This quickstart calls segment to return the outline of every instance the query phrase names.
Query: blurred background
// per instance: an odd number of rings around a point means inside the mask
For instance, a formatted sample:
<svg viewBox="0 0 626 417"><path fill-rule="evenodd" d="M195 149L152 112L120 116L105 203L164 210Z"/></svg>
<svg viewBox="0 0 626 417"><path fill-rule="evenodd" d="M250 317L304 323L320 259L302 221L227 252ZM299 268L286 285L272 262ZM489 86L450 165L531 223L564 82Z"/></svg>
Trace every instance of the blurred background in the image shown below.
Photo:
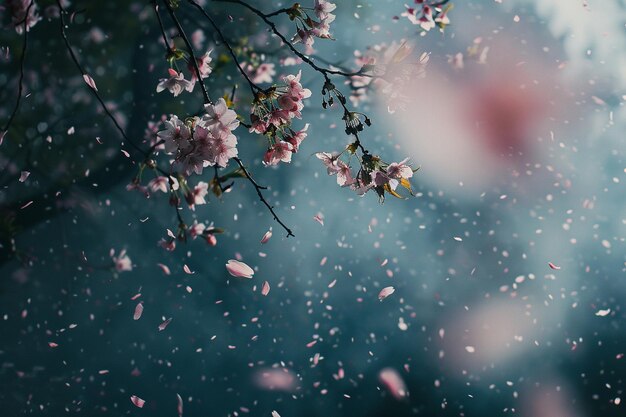
<svg viewBox="0 0 626 417"><path fill-rule="evenodd" d="M309 135L290 165L262 167L263 141L239 128L239 150L260 182L271 187L266 196L297 237L286 239L247 183L239 180L223 198L198 207L192 215L225 228L215 248L197 240L167 252L156 243L177 223L165 196L125 191L137 170L121 152L117 133L95 103L65 51L54 9L39 1L43 20L29 32L24 101L0 152L2 245L0 260L0 407L4 415L176 415L179 394L186 416L270 416L274 409L282 416L472 416L585 417L626 415L624 398L626 336L621 305L626 296L626 138L626 1L560 0L456 1L444 34L433 29L424 36L404 17L402 1L338 1L332 41L315 41L315 55L337 65L356 68L355 53L373 45L411 42L415 57L430 52L426 76L405 86L406 107L391 114L384 96L359 104L374 123L362 136L369 149L397 162L408 156L420 168L412 180L416 198L379 202L373 194L361 198L337 186L313 153L341 149L348 143L338 111L321 109L321 77L303 66L303 83L314 91L303 118L311 124ZM110 108L131 137L142 139L147 126L169 112L196 111L203 101L199 93L172 98L154 90L165 69L160 34L150 3L121 1L81 2L68 34ZM206 3L243 56L250 46L276 64L285 53L252 15L237 5ZM3 16L0 46L10 46L11 59L0 58L0 119L4 123L14 105L21 39ZM225 58L208 80L213 97L229 92L237 77ZM190 30L204 29L203 49L215 48L216 36L188 6L180 18ZM230 277L223 265L238 256L257 271L251 280ZM110 249L127 251L133 271L112 271ZM266 1L253 4L268 12L290 4ZM294 30L287 18L276 18L284 34ZM378 293L389 285L396 291L381 302ZM132 320L138 301L145 307L142 318ZM147 401L141 410L130 401L132 394ZM270 227L274 233L267 245L259 241ZM267 297L260 293L264 280L272 287ZM277 66L277 76L295 71ZM25 169L31 173L24 183L18 180Z"/></svg>

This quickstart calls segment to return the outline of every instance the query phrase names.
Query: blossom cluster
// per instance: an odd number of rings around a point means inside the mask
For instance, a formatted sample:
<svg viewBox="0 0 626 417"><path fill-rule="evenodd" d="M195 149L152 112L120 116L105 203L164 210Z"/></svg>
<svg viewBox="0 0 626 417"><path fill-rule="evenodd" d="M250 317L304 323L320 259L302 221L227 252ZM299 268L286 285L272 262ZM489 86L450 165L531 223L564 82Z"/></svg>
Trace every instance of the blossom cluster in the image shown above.
<svg viewBox="0 0 626 417"><path fill-rule="evenodd" d="M387 193L399 198L403 197L396 191L399 186L406 188L412 194L411 186L408 180L412 177L415 170L408 165L408 158L400 162L388 163L383 162L380 157L371 155L366 152L360 157L356 154L356 144L351 144L340 154L324 152L316 153L316 157L321 160L327 169L328 175L336 176L338 186L348 187L359 195L363 195L369 191L374 190L382 203ZM359 170L354 175L351 163L355 158L359 164ZM350 155L347 162L341 159L345 154Z"/></svg>
<svg viewBox="0 0 626 417"><path fill-rule="evenodd" d="M448 15L451 6L444 7L447 1L430 2L426 0L415 0L415 6L405 5L406 9L401 15L402 17L406 17L412 24L417 25L425 32L437 27L443 30L450 22Z"/></svg>
<svg viewBox="0 0 626 417"><path fill-rule="evenodd" d="M18 34L22 34L25 26L27 31L38 23L42 19L37 13L37 5L33 0L31 6L31 0L5 0L6 9L11 17L12 24Z"/></svg>
<svg viewBox="0 0 626 417"><path fill-rule="evenodd" d="M212 59L210 55L212 50L207 51L204 55L196 58L196 62L198 70L197 72L191 57L187 58L183 52L178 50L173 49L167 58L171 62L181 59L187 59L187 68L190 73L190 80L186 79L182 71L180 72L173 68L168 68L168 73L169 77L160 79L156 89L157 93L167 90L176 97L184 91L192 92L198 79L198 71L201 79L208 78L212 71L211 63Z"/></svg>
<svg viewBox="0 0 626 417"><path fill-rule="evenodd" d="M316 38L327 39L332 39L330 32L330 24L335 20L336 16L330 12L336 10L336 5L326 0L315 0L313 10L314 18L298 2L291 7L288 12L290 19L296 21L296 33L292 39L292 43L301 43L308 47L312 46Z"/></svg>
<svg viewBox="0 0 626 417"><path fill-rule="evenodd" d="M280 162L291 163L292 154L298 151L300 145L307 136L308 124L299 131L292 130L292 120L296 118L301 119L304 106L303 100L311 96L311 91L301 85L301 71L296 75L288 75L283 78L283 85L275 85L266 90L257 93L253 104L251 118L252 123L249 131L265 135L268 140L268 149L264 155L264 165L276 165Z"/></svg>
<svg viewBox="0 0 626 417"><path fill-rule="evenodd" d="M164 122L165 129L158 132L157 137L163 141L165 152L174 156L174 162L187 176L193 173L202 174L203 168L211 166L225 167L230 159L237 156L237 137L231 132L239 126L236 112L229 109L224 99L220 98L215 104L205 105L205 114L200 117L191 117L184 121L174 115L168 120Z"/></svg>

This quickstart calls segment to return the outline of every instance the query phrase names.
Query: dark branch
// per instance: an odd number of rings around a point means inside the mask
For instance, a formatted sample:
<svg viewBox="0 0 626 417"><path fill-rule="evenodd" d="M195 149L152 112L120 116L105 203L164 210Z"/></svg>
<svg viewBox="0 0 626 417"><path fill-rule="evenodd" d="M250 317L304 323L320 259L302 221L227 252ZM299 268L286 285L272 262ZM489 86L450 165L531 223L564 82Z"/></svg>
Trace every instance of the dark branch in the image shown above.
<svg viewBox="0 0 626 417"><path fill-rule="evenodd" d="M145 157L149 157L149 153L144 150L127 136L126 134L106 105L97 90L90 86L89 87L98 101L103 110L113 123L120 134L131 146ZM57 0L57 4L60 12L61 32L63 40L73 62L83 76L88 75L80 63L70 43L65 31L66 26L64 16L66 12L62 5L60 0Z"/></svg>
<svg viewBox="0 0 626 417"><path fill-rule="evenodd" d="M275 212L273 206L270 205L264 197L261 190L267 189L259 185L246 168L238 157L232 159L234 159L240 167L248 180L254 187L260 200L267 208L273 216L274 220L280 224L287 233L287 237L294 236L291 230L283 223Z"/></svg>
<svg viewBox="0 0 626 417"><path fill-rule="evenodd" d="M26 10L26 14L23 22L24 26L24 39L23 43L21 56L20 61L20 74L18 84L18 92L16 102L13 110L5 126L0 133L0 144L4 136L8 130L13 120L17 114L21 101L23 90L24 66L26 53L27 49L28 39L28 18L31 8L34 4L34 0L32 0Z"/></svg>
<svg viewBox="0 0 626 417"><path fill-rule="evenodd" d="M242 67L239 62L237 57L229 43L224 36L222 32L215 22L211 17L198 3L193 0L188 0L190 4L197 8L206 18L210 23L213 28L214 28L223 44L225 45L233 59L239 71L248 83L253 94L258 91L261 91L262 89L252 82L248 75Z"/></svg>
<svg viewBox="0 0 626 417"><path fill-rule="evenodd" d="M175 14L173 9L168 0L165 0L165 5L170 15L176 26L178 31L186 46L191 57L193 67L196 72L197 79L201 87L204 98L205 104L213 104L209 96L205 85L202 79L198 65L197 59L194 52L193 47L191 43L186 35L182 26Z"/></svg>

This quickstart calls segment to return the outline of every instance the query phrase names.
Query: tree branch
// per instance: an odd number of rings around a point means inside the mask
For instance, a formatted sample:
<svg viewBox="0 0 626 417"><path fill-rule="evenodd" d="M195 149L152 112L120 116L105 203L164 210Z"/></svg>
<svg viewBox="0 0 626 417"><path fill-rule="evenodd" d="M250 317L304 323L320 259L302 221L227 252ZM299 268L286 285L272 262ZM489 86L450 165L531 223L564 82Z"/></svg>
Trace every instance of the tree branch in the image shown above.
<svg viewBox="0 0 626 417"><path fill-rule="evenodd" d="M24 38L20 60L20 73L18 85L18 92L16 102L13 110L4 128L0 132L0 145L3 139L7 132L12 122L17 114L21 101L23 90L24 66L25 58L27 49L28 39L28 17L31 9L34 4L34 0L32 0L26 10L24 21Z"/></svg>
<svg viewBox="0 0 626 417"><path fill-rule="evenodd" d="M205 85L202 79L198 65L197 59L194 52L193 47L191 43L186 35L182 26L176 16L173 9L168 0L165 0L164 2L167 9L178 30L179 34L182 38L191 56L193 67L196 72L197 78L202 90L203 95L205 104L213 104L209 96Z"/></svg>
<svg viewBox="0 0 626 417"><path fill-rule="evenodd" d="M240 167L246 176L249 181L254 187L260 200L267 208L273 216L274 220L280 224L287 233L287 237L295 236L290 229L283 223L275 212L273 208L267 201L264 197L261 190L267 189L259 185L246 168L238 157L232 159L234 159Z"/></svg>

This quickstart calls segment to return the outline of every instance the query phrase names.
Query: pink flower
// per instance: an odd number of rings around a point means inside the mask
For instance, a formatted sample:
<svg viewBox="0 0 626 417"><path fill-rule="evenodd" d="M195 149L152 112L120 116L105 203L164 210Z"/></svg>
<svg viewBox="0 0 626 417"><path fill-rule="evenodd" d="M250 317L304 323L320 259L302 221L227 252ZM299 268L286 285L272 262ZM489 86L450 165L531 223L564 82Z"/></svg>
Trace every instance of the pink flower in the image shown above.
<svg viewBox="0 0 626 417"><path fill-rule="evenodd" d="M315 0L314 5L314 11L316 15L319 19L325 19L330 13L336 9L336 5L326 0Z"/></svg>
<svg viewBox="0 0 626 417"><path fill-rule="evenodd" d="M280 110L273 110L269 116L268 122L276 127L280 127L285 124L289 124L291 122L291 118L289 112L285 110L280 109Z"/></svg>
<svg viewBox="0 0 626 417"><path fill-rule="evenodd" d="M150 181L148 184L148 187L152 192L161 191L167 194L170 190L170 185L168 177L162 176L158 176ZM177 190L179 188L179 184L177 179L171 176L173 190Z"/></svg>
<svg viewBox="0 0 626 417"><path fill-rule="evenodd" d="M6 0L6 6L11 17L12 23L17 33L22 34L24 30L24 26L26 23L26 30L29 31L41 18L37 13L37 4L33 1L32 7L30 0Z"/></svg>
<svg viewBox="0 0 626 417"><path fill-rule="evenodd" d="M428 31L435 27L435 22L433 19L432 8L424 3L421 10L419 11L406 5L405 6L407 10L400 15L404 17L407 17L410 22L415 25L419 25L423 30ZM418 12L420 12L420 17L418 19Z"/></svg>
<svg viewBox="0 0 626 417"><path fill-rule="evenodd" d="M342 187L345 186L350 185L354 183L354 179L351 172L350 166L340 160L336 160L336 164L338 168L337 173L337 184Z"/></svg>
<svg viewBox="0 0 626 417"><path fill-rule="evenodd" d="M377 171L373 171L370 175L372 180L372 184L377 187L381 187L385 185L390 183L391 179L386 173L382 171L376 170ZM393 180L396 182L397 184L397 180ZM396 187L392 187L393 190Z"/></svg>
<svg viewBox="0 0 626 417"><path fill-rule="evenodd" d="M252 124L249 130L250 133L254 133L263 134L265 133L268 127L268 123L264 120L253 114L251 117Z"/></svg>
<svg viewBox="0 0 626 417"><path fill-rule="evenodd" d="M170 91L175 97L179 95L182 91L189 88L191 84L188 80L184 79L184 75L182 73L179 73L172 69L169 69L170 78L166 79L160 79L155 92L160 93L166 89Z"/></svg>
<svg viewBox="0 0 626 417"><path fill-rule="evenodd" d="M403 179L401 178L407 179L413 177L413 171L410 166L407 165L408 157L402 161L397 163L391 163L387 168L387 174L390 178L399 179Z"/></svg>
<svg viewBox="0 0 626 417"><path fill-rule="evenodd" d="M201 150L203 156L210 166L217 165L221 167L225 167L230 159L238 155L237 144L237 138L229 131L225 131L216 126L215 126L209 131L208 142ZM199 126L196 131L204 129Z"/></svg>
<svg viewBox="0 0 626 417"><path fill-rule="evenodd" d="M239 121L237 119L237 115L235 111L229 109L224 99L220 98L215 104L211 104L205 105L206 114L201 118L201 122L204 127L210 127L217 126L222 130L229 132L236 129L239 125Z"/></svg>
<svg viewBox="0 0 626 417"><path fill-rule="evenodd" d="M206 240L209 245L212 246L216 246L217 244L217 240L216 236L212 233L208 233L206 236Z"/></svg>
<svg viewBox="0 0 626 417"><path fill-rule="evenodd" d="M315 38L313 31L300 28L291 40L294 44L298 43L302 43L306 46L312 46L314 42Z"/></svg>
<svg viewBox="0 0 626 417"><path fill-rule="evenodd" d="M335 15L329 14L323 19L319 22L315 23L315 27L312 32L313 35L320 38L328 39L332 39L330 32L330 25L335 19Z"/></svg>
<svg viewBox="0 0 626 417"><path fill-rule="evenodd" d="M206 204L205 198L208 193L208 183L200 181L194 188L194 189L189 191L185 196L188 203L190 207L194 207L196 205L201 205Z"/></svg>
<svg viewBox="0 0 626 417"><path fill-rule="evenodd" d="M212 59L210 56L213 50L209 50L202 56L197 59L198 68L200 73L200 77L204 79L204 78L208 78L212 71L212 67L210 65ZM192 75L191 79L194 83L197 79L195 68L190 63L189 68L190 71Z"/></svg>
<svg viewBox="0 0 626 417"><path fill-rule="evenodd" d="M254 71L250 71L250 75L253 83L257 84L262 83L271 83L273 79L272 77L276 74L275 68L275 64L271 63L261 63Z"/></svg>
<svg viewBox="0 0 626 417"><path fill-rule="evenodd" d="M280 162L290 163L292 157L293 147L290 142L281 141L276 143L268 149L264 157L264 165L268 166L272 165L276 165Z"/></svg>
<svg viewBox="0 0 626 417"><path fill-rule="evenodd" d="M321 160L324 165L326 166L328 175L333 175L337 173L339 169L337 162L338 155L331 154L326 152L315 153L316 157Z"/></svg>
<svg viewBox="0 0 626 417"><path fill-rule="evenodd" d="M304 128L299 131L295 132L290 136L288 136L285 140L291 144L293 149L292 150L295 154L298 150L300 145L304 140L307 136L307 132L309 125L309 123L307 123Z"/></svg>
<svg viewBox="0 0 626 417"><path fill-rule="evenodd" d="M159 246L166 250L171 252L175 250L176 246L176 242L175 239L167 239L167 240L162 238L158 243Z"/></svg>
<svg viewBox="0 0 626 417"><path fill-rule="evenodd" d="M288 90L288 94L298 99L303 99L311 97L311 90L304 88L300 82L301 78L301 71L299 71L297 75L288 75L284 77L283 76L283 80L287 86Z"/></svg>
<svg viewBox="0 0 626 417"><path fill-rule="evenodd" d="M191 136L191 132L188 126L175 115L171 116L170 120L164 122L165 130L160 131L156 134L158 138L164 141L165 149L166 153L174 153L178 150L185 151L191 147L189 140Z"/></svg>
<svg viewBox="0 0 626 417"><path fill-rule="evenodd" d="M194 224L190 226L189 231L190 234L193 239L198 238L196 237L201 236L206 228L206 225L203 223L198 223L197 220L194 220Z"/></svg>

